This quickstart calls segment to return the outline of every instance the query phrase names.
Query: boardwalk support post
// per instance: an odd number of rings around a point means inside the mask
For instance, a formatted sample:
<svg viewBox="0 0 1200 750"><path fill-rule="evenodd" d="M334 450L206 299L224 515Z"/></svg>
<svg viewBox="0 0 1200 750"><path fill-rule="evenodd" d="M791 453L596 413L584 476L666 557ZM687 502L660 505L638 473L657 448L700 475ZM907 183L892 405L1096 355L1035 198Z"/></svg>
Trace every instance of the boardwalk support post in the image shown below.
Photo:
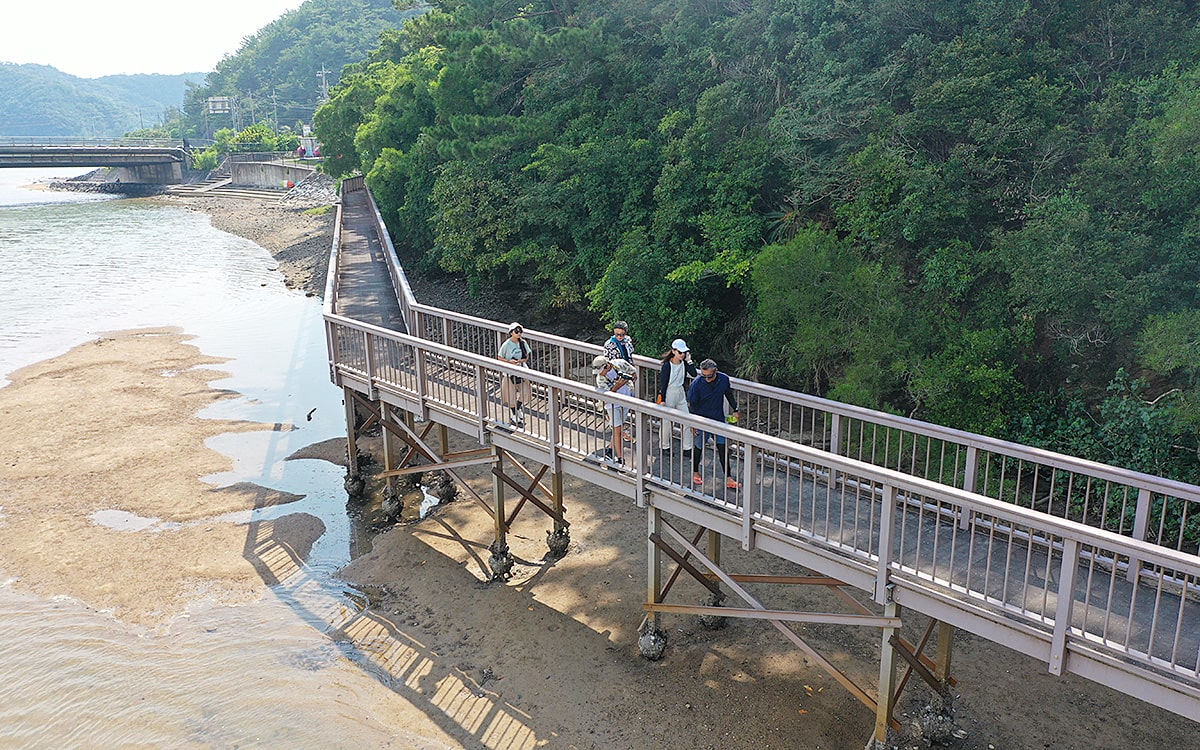
<svg viewBox="0 0 1200 750"><path fill-rule="evenodd" d="M707 532L708 550L709 557L715 565L719 566L721 562L721 534L709 528ZM725 628L729 622L727 617L713 615L700 615L699 620L702 626L709 630L719 630ZM727 596L717 586L710 594L703 602L704 606L715 607L721 607ZM718 582L713 581L714 588Z"/></svg>
<svg viewBox="0 0 1200 750"><path fill-rule="evenodd" d="M380 411L382 429L385 482L382 509L389 520L399 520L403 509L403 502L401 494L397 488L397 479L392 473L395 468L395 440L389 427L389 421L394 420L395 416L390 406L381 402Z"/></svg>
<svg viewBox="0 0 1200 750"><path fill-rule="evenodd" d="M365 487L365 481L362 477L357 444L357 416L355 402L357 397L355 391L347 386L343 386L343 393L347 434L347 475L344 482L344 486L348 494L352 497L359 497Z"/></svg>
<svg viewBox="0 0 1200 750"><path fill-rule="evenodd" d="M507 527L504 497L504 483L499 475L503 473L503 464L504 450L493 445L494 468L492 481L494 505L493 504L496 537L489 549L491 553L489 564L492 572L491 581L506 580L510 577L514 559L506 542Z"/></svg>
<svg viewBox="0 0 1200 750"><path fill-rule="evenodd" d="M899 631L899 627L884 627L882 631L879 680L875 727L871 742L867 746L867 750L884 750L891 746L888 740L889 731L892 727L892 717L896 700L895 690L897 678L897 650L894 644ZM895 618L900 617L900 606L891 600L884 607L884 617Z"/></svg>
<svg viewBox="0 0 1200 750"><path fill-rule="evenodd" d="M565 508L563 502L563 476L561 472L553 472L551 478L553 493L553 506L557 515L554 519L554 527L552 531L547 530L547 545L550 556L556 559L563 557L567 552L570 544L569 525L564 522Z"/></svg>
<svg viewBox="0 0 1200 750"><path fill-rule="evenodd" d="M647 512L647 550L648 558L647 581L647 599L650 606L662 602L661 557L660 547L655 540L660 537L662 529L661 511L652 505ZM651 661L658 661L663 657L667 643L666 636L659 625L657 612L651 609L644 620L640 629L638 641L639 651L643 657Z"/></svg>

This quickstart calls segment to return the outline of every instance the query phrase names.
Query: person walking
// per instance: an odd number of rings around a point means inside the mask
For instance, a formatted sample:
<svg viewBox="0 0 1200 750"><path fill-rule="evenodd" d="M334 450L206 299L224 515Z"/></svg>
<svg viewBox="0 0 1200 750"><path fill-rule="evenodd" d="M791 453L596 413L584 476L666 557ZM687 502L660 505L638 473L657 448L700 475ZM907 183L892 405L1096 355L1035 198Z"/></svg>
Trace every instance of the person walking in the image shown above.
<svg viewBox="0 0 1200 750"><path fill-rule="evenodd" d="M687 400L691 414L721 422L726 420L724 404L728 402L731 412L731 422L736 422L739 417L737 402L728 376L718 370L716 362L711 359L705 359L699 365L700 377L694 379L689 387ZM725 487L731 489L738 489L742 486L731 476L726 437L697 429L692 453L693 485L702 485L704 480L700 470L700 464L707 438L711 436L715 440L717 457L725 477Z"/></svg>
<svg viewBox="0 0 1200 750"><path fill-rule="evenodd" d="M690 351L685 340L678 338L672 342L671 347L662 358L658 381L657 403L675 411L685 414L689 413L687 398L687 381L697 377L697 370L690 357ZM663 453L670 452L672 434L676 423L669 420L664 420L660 434L660 446ZM690 452L690 441L686 440L681 426L681 446L683 454Z"/></svg>
<svg viewBox="0 0 1200 750"><path fill-rule="evenodd" d="M592 364L595 373L596 387L598 391L622 394L628 396L634 396L633 385L636 375L634 366L623 359L611 359L604 354L594 357ZM624 423L627 415L627 407L621 404L605 404L612 430L609 448L605 450L606 457L618 466L623 466Z"/></svg>
<svg viewBox="0 0 1200 750"><path fill-rule="evenodd" d="M634 364L634 342L628 331L628 324L622 320L617 320L612 327L612 336L604 343L604 354L610 360L622 360L632 365Z"/></svg>
<svg viewBox="0 0 1200 750"><path fill-rule="evenodd" d="M503 404L510 409L509 425L519 429L524 427L524 406L531 401L531 385L527 378L506 374L501 377L501 397ZM523 339L523 328L519 323L513 322L508 327L509 338L504 341L498 350L496 359L523 367L529 367L528 362L531 351L529 346Z"/></svg>

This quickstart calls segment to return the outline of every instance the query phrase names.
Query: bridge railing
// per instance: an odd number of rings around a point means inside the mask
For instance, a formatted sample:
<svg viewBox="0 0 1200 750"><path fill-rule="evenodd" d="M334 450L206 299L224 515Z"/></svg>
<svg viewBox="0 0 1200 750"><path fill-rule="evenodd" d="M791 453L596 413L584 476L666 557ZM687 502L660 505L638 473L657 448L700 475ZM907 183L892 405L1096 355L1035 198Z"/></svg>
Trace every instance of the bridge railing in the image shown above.
<svg viewBox="0 0 1200 750"><path fill-rule="evenodd" d="M400 334L333 315L326 316L335 380L413 408L445 413L485 431L508 430L499 397L500 379L510 372L529 378L535 395L524 428L510 433L555 461L597 464L597 452L608 443L607 408L620 405L635 413L638 441L628 449L626 466L608 469L627 482L630 496L641 499L650 490L664 491L737 519L746 549L767 535L802 540L808 549L822 550L858 571L859 584L880 601L941 601L944 607L1008 629L1018 624L1024 636L1042 644L1034 651L1060 673L1070 654L1089 664L1103 664L1121 679L1148 681L1200 700L1200 603L1195 595L1200 582L1200 558L866 462L764 434L671 411L652 403L596 390L574 379L515 367L459 346L463 343L487 349L496 332L419 309L424 325L449 326L451 344ZM678 451L659 456L653 438L664 419L682 423L684 436L695 430L726 443L739 489L727 489L712 460L701 466L701 485L694 484L691 459ZM1141 561L1140 583L1130 584L1122 572L1130 560ZM541 341L548 360L568 352Z"/></svg>
<svg viewBox="0 0 1200 750"><path fill-rule="evenodd" d="M1034 510L1177 551L1200 553L1200 487L1193 485L804 394L733 377L741 408L741 427L813 447L920 478L980 494L1022 508ZM376 227L393 269L393 280L410 333L477 354L494 355L506 334L504 324L417 303L409 287L384 224L376 208ZM590 361L603 347L527 329L525 338L533 348L530 365L536 370L591 385ZM659 361L638 355L638 397L649 400L655 398ZM1154 573L1141 568L1136 557L1119 562L1129 576Z"/></svg>
<svg viewBox="0 0 1200 750"><path fill-rule="evenodd" d="M853 406L735 378L743 427L925 479L977 493L1023 508L1038 511L1179 551L1196 552L1200 531L1200 487L1017 444ZM505 325L411 302L418 336L479 354L494 354L505 336ZM526 338L532 347L531 366L540 371L589 384L591 360L603 347L526 329ZM659 362L638 356L640 398L652 400L656 391Z"/></svg>
<svg viewBox="0 0 1200 750"><path fill-rule="evenodd" d="M176 139L126 138L122 137L114 138L43 137L31 136L0 136L0 146L36 146L96 148L113 147L177 148L182 148L182 142Z"/></svg>

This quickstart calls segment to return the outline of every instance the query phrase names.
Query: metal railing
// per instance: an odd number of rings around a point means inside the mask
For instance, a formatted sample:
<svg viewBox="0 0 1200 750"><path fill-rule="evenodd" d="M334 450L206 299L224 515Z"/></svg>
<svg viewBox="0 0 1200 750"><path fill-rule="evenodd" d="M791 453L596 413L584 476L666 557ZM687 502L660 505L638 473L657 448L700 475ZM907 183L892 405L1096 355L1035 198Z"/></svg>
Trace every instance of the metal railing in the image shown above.
<svg viewBox="0 0 1200 750"><path fill-rule="evenodd" d="M1200 490L1198 486L851 405L733 377L741 408L740 426L981 495L1174 550L1200 553ZM417 303L408 286L385 227L372 199L377 231L385 246L409 331L424 338L480 354L494 354L505 337L505 324ZM527 329L525 339L533 348L531 368L566 378L588 383L590 361L603 347ZM638 396L653 400L660 362L650 357L635 356L639 372ZM1131 576L1138 572L1137 558L1127 567Z"/></svg>
<svg viewBox="0 0 1200 750"><path fill-rule="evenodd" d="M878 601L895 600L952 621L957 614L973 618L970 629L997 640L1016 626L1027 651L1046 659L1054 673L1064 670L1070 652L1075 671L1159 687L1154 699L1186 716L1200 706L1200 558L1182 534L1163 533L1185 524L1199 509L1200 487L736 379L743 420L735 427L673 412L643 400L652 396L659 362L639 356L639 400L593 390L589 362L602 347L528 330L532 370L519 371L533 383L536 415L517 436L539 454L575 466L587 466L606 443L605 409L616 403L633 411L640 439L628 468L617 471L636 499L657 491L730 516L742 530L743 547L762 535L824 551L856 575ZM327 306L326 323L334 381L477 427L481 436L505 421L498 398L500 378L516 369L494 358L506 325L416 303L376 209L377 230L388 255L410 336L334 316ZM683 425L682 436L695 429L725 439L743 488L725 492L709 461L700 487L693 486L691 467L679 451L656 459L649 445L665 421Z"/></svg>
<svg viewBox="0 0 1200 750"><path fill-rule="evenodd" d="M498 395L501 378L511 372L530 378L535 396L525 427L515 433L537 453L571 465L593 465L607 440L606 409L615 404L634 411L639 436L650 437L665 419L683 424L684 434L699 430L726 441L742 490L726 490L713 462L702 466L703 485L693 485L691 461L678 452L657 458L646 438L629 457L627 469L612 469L627 482L630 497L664 491L728 515L747 531L743 543L749 547L754 534L771 534L828 551L876 582L869 590L878 601L937 600L974 616L1018 626L1044 646L1052 671L1062 671L1069 653L1099 660L1152 681L1183 688L1200 701L1200 600L1200 558L812 447L670 410L636 399L598 391L572 379L520 369L459 347L469 329L452 330L451 345L326 315L335 381L477 427L481 435L506 421ZM1121 570L1130 559L1141 560L1140 584L1129 584ZM480 341L469 334L464 343Z"/></svg>
<svg viewBox="0 0 1200 750"><path fill-rule="evenodd" d="M60 147L99 148L119 147L126 148L182 148L182 141L177 139L124 138L126 137L107 138L49 137L41 136L0 136L0 146L37 146Z"/></svg>

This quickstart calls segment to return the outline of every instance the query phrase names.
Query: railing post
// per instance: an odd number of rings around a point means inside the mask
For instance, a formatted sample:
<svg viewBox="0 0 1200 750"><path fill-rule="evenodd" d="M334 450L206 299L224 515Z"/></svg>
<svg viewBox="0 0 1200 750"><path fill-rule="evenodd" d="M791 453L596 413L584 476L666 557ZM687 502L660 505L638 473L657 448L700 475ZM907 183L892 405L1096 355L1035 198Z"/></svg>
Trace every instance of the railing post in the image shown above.
<svg viewBox="0 0 1200 750"><path fill-rule="evenodd" d="M477 418L478 435L482 445L486 443L487 437L486 426L487 414L486 381L487 372L483 365L476 364L476 397L478 413Z"/></svg>
<svg viewBox="0 0 1200 750"><path fill-rule="evenodd" d="M635 460L634 464L636 472L635 487L635 500L637 507L642 508L646 507L646 500L645 477L649 470L650 432L650 415L644 410L638 409L635 415L637 430L637 439L634 446L635 454Z"/></svg>
<svg viewBox="0 0 1200 750"><path fill-rule="evenodd" d="M1132 538L1138 541L1145 541L1148 525L1151 501L1151 491L1147 488L1140 488L1138 494ZM1127 582L1136 583L1140 572L1140 559L1130 556L1128 568L1126 574Z"/></svg>
<svg viewBox="0 0 1200 750"><path fill-rule="evenodd" d="M560 417L560 401L562 397L562 391L551 385L547 390L547 437L550 456L550 470L556 475L560 474L562 469L559 443L561 426Z"/></svg>
<svg viewBox="0 0 1200 750"><path fill-rule="evenodd" d="M329 358L330 379L336 385L340 385L338 374L339 355L336 344L337 338L336 324L331 321L325 320L326 338L326 342Z"/></svg>
<svg viewBox="0 0 1200 750"><path fill-rule="evenodd" d="M376 374L375 361L375 355L372 344L372 335L364 330L363 338L365 361L365 366L368 383L368 399L373 400L378 400L378 392L375 383Z"/></svg>
<svg viewBox="0 0 1200 750"><path fill-rule="evenodd" d="M421 421L426 422L429 420L429 410L426 401L426 350L420 347L414 347L415 359L416 391L420 407Z"/></svg>
<svg viewBox="0 0 1200 750"><path fill-rule="evenodd" d="M557 364L558 368L557 375L564 379L569 379L568 362L568 352L566 347L559 345L556 347L557 355Z"/></svg>
<svg viewBox="0 0 1200 750"><path fill-rule="evenodd" d="M1058 587L1054 629L1051 643L1049 667L1050 673L1057 676L1061 675L1065 669L1066 653L1066 634L1070 627L1073 610L1075 581L1078 565L1080 543L1073 539L1065 539L1063 546Z"/></svg>
<svg viewBox="0 0 1200 750"><path fill-rule="evenodd" d="M834 413L831 416L830 442L829 451L836 455L842 455L842 415Z"/></svg>
<svg viewBox="0 0 1200 750"><path fill-rule="evenodd" d="M451 319L447 317L442 317L442 344L448 346L453 346L451 339L452 339L452 323Z"/></svg>
<svg viewBox="0 0 1200 750"><path fill-rule="evenodd" d="M878 562L874 599L878 604L885 605L890 602L891 598L889 575L892 558L892 542L897 511L897 487L884 483L880 519Z"/></svg>
<svg viewBox="0 0 1200 750"><path fill-rule="evenodd" d="M754 545L753 515L751 499L758 492L756 467L758 462L759 449L753 444L746 446L743 459L742 486L740 493L740 506L742 514L742 531L741 540L742 548L748 551L752 549Z"/></svg>
<svg viewBox="0 0 1200 750"><path fill-rule="evenodd" d="M963 485L965 491L974 493L978 466L978 451L977 447L969 445L966 451ZM964 530L968 529L973 518L973 511L965 509L959 509L958 525L960 529Z"/></svg>

